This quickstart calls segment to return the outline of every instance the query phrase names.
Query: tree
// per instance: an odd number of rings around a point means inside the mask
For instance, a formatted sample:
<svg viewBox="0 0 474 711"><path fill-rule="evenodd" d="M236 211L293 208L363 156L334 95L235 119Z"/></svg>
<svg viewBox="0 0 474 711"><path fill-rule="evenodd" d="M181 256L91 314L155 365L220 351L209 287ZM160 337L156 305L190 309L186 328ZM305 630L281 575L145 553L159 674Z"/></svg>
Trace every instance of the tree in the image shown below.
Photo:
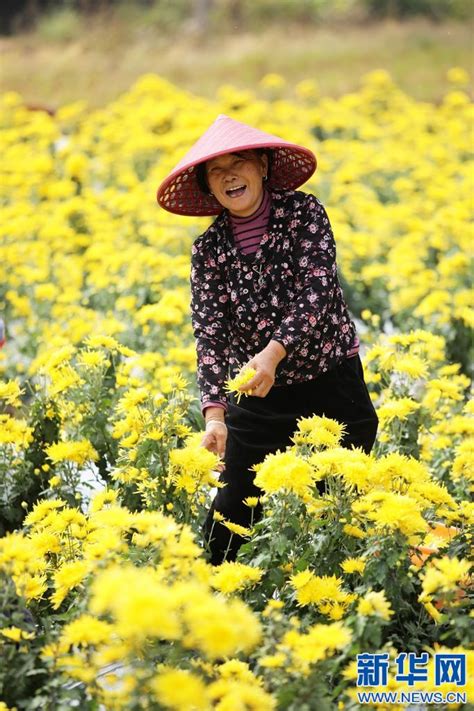
<svg viewBox="0 0 474 711"><path fill-rule="evenodd" d="M194 16L193 18L196 31L200 34L205 34L209 30L210 24L211 14L214 7L214 0L194 0Z"/></svg>

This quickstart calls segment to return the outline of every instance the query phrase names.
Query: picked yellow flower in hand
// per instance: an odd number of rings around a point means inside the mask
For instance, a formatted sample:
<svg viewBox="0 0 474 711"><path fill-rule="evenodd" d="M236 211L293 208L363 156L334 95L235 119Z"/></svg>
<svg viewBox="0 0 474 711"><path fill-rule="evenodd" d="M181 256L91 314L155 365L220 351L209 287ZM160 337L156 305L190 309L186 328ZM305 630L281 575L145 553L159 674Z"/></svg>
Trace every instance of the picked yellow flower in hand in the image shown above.
<svg viewBox="0 0 474 711"><path fill-rule="evenodd" d="M238 404L242 395L252 395L253 390L251 389L245 392L241 391L240 388L248 383L255 376L257 371L253 368L244 366L235 377L225 382L225 390L229 393L236 393L236 399Z"/></svg>

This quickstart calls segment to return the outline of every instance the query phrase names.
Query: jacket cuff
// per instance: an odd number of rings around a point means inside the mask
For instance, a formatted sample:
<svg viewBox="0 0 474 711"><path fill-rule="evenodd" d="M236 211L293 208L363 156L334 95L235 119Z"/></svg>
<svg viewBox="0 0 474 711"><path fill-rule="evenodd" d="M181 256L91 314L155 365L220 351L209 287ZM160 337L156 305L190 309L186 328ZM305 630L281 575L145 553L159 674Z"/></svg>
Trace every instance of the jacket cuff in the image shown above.
<svg viewBox="0 0 474 711"><path fill-rule="evenodd" d="M227 411L227 404L219 401L214 401L208 400L208 401L201 403L201 412L204 417L205 411L206 407L217 407L222 408L226 413Z"/></svg>
<svg viewBox="0 0 474 711"><path fill-rule="evenodd" d="M298 340L298 335L295 329L291 327L294 333L289 331L281 326L271 335L271 340L274 340L281 344L286 350L286 357L281 360L286 360L292 353L296 344Z"/></svg>

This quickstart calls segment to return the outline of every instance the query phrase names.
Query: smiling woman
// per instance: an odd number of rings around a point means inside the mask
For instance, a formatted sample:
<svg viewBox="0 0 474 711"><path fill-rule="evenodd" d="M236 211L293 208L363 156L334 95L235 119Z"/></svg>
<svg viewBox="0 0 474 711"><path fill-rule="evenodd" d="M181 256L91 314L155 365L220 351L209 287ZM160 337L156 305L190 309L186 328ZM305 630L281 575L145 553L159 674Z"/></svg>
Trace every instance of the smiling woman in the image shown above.
<svg viewBox="0 0 474 711"><path fill-rule="evenodd" d="M254 482L254 465L289 445L299 418L322 414L343 424L343 447L360 446L367 454L373 446L377 428L377 417L365 385L356 330L347 309L337 275L335 245L329 220L322 203L314 196L295 190L311 176L317 166L313 152L220 115L158 189L158 202L168 211L190 215L218 215L211 226L195 240L192 249L191 290L192 321L198 356L198 380L207 427L201 445L223 457L222 483L207 518L204 533L214 565L235 558L242 539L237 530L245 530L261 513L260 504L251 511L244 501L262 494ZM254 376L239 389L249 397L227 397L225 382L245 365L255 370Z"/></svg>
<svg viewBox="0 0 474 711"><path fill-rule="evenodd" d="M219 156L206 162L204 168L209 188L209 193L215 196L218 201L234 215L241 217L247 217L256 211L262 202L264 190L262 181L267 181L269 163L268 156L261 151L249 150Z"/></svg>

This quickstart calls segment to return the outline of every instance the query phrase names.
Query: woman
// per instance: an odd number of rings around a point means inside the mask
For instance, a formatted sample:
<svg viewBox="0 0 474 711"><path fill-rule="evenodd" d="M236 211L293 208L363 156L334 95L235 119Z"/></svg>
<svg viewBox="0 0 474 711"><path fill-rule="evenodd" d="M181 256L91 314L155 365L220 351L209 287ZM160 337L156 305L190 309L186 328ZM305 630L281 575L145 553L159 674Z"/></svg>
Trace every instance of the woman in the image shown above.
<svg viewBox="0 0 474 711"><path fill-rule="evenodd" d="M220 115L161 185L157 195L160 206L181 215L218 215L210 227L195 240L192 248L191 293L192 320L198 355L198 378L206 427L202 445L224 457L221 479L226 485L219 489L209 512L204 531L214 565L235 558L243 539L231 533L216 520L215 512L238 525L249 526L252 511L243 501L262 492L254 486L251 467L276 451L290 445L299 418L322 414L346 425L343 447L360 447L368 454L375 440L378 420L365 384L359 354L359 341L338 281L335 246L330 223L323 205L315 196L296 190L316 171L316 159L313 152ZM246 364L253 367L257 374L240 390L248 394L237 403L235 395L227 397L224 384Z"/></svg>

